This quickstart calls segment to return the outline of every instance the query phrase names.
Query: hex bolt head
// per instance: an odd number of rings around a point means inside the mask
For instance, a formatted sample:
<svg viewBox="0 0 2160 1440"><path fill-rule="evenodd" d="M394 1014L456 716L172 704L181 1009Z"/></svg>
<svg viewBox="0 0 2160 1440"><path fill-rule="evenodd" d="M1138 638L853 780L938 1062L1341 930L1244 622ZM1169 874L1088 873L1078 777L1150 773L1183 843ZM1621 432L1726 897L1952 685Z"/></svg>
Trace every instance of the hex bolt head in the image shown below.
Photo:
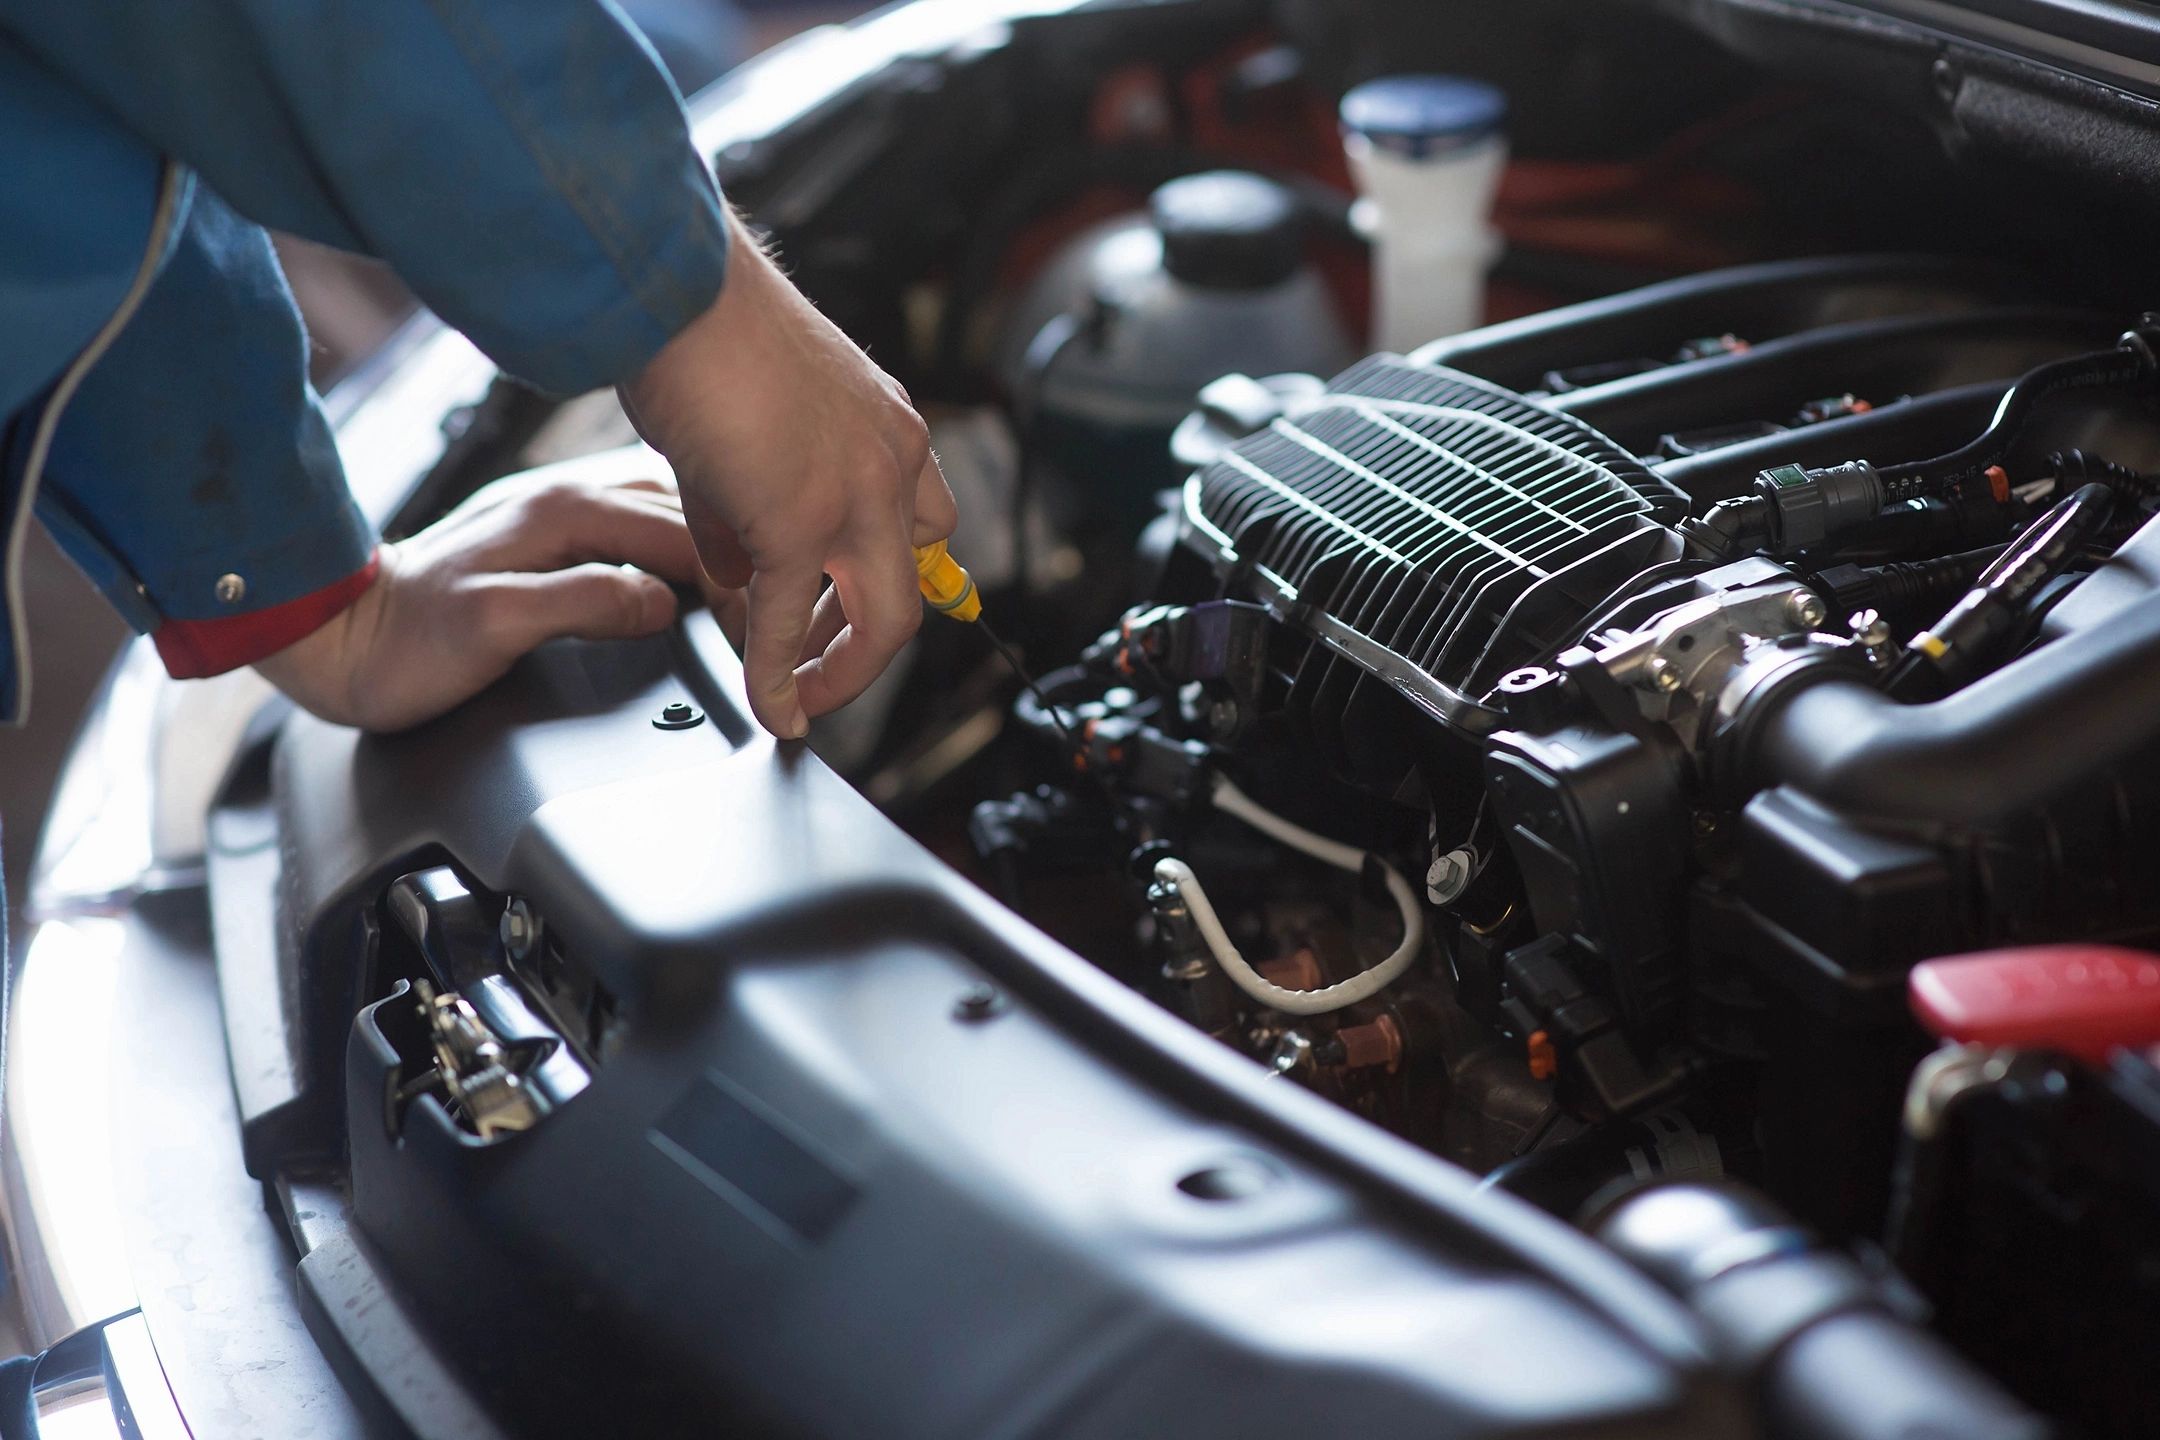
<svg viewBox="0 0 2160 1440"><path fill-rule="evenodd" d="M1787 597L1786 612L1789 619L1794 623L1809 629L1820 627L1827 615L1827 606L1820 596L1808 590L1796 589Z"/></svg>
<svg viewBox="0 0 2160 1440"><path fill-rule="evenodd" d="M513 897L506 904L499 923L499 935L506 951L513 960L524 961L537 945L542 929L541 923L524 898Z"/></svg>
<svg viewBox="0 0 2160 1440"><path fill-rule="evenodd" d="M1668 659L1658 655L1648 662L1645 673L1652 687L1661 693L1672 694L1681 688L1683 680L1678 668Z"/></svg>
<svg viewBox="0 0 2160 1440"><path fill-rule="evenodd" d="M1434 905L1446 905L1459 898L1467 888L1475 869L1475 854L1466 848L1459 847L1436 855L1427 871L1426 884L1428 900Z"/></svg>

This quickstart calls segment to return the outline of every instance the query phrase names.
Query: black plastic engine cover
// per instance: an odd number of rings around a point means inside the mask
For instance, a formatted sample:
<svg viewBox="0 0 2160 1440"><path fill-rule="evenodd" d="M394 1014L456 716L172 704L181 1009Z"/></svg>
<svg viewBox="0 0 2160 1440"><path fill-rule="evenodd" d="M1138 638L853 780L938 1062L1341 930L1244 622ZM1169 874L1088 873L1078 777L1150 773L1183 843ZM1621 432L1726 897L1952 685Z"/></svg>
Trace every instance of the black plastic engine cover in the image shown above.
<svg viewBox="0 0 2160 1440"><path fill-rule="evenodd" d="M220 885L228 911L280 901L293 972L227 1021L233 1035L284 1030L290 1060L282 1125L256 1126L251 1162L268 1177L346 1160L356 1229L403 1310L482 1405L518 1434L1050 1435L1411 1433L1456 1435L1751 1434L1672 1303L1588 1240L1223 1049L1033 931L918 848L803 748L776 744L749 726L734 657L701 614L669 640L545 648L481 701L420 732L374 740L295 716L279 738L268 797L241 785L228 811L276 828L283 877L228 871ZM446 863L479 895L523 897L558 943L617 997L623 1028L586 1088L530 1130L484 1144L433 1097L398 1098L416 1048L416 1017L362 923L396 874ZM660 705L687 696L711 718L685 731L653 727ZM324 996L384 997L324 1035Z"/></svg>

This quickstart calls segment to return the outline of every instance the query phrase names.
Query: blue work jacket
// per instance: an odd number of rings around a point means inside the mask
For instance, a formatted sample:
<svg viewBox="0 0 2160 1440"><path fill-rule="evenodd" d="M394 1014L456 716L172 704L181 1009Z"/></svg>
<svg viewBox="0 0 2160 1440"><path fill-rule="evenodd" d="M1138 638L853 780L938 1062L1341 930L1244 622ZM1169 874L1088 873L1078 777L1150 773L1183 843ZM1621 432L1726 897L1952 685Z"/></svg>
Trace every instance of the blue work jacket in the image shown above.
<svg viewBox="0 0 2160 1440"><path fill-rule="evenodd" d="M512 373L544 389L570 394L627 378L714 299L724 278L728 241L719 192L691 142L680 97L643 38L607 0L0 0L0 517L6 520L0 639L0 719L20 721L30 689L19 574L22 535L32 510L135 627L152 635L174 674L207 674L262 658L333 615L371 579L376 539L348 496L334 443L306 376L306 338L263 226L384 259L430 307Z"/></svg>

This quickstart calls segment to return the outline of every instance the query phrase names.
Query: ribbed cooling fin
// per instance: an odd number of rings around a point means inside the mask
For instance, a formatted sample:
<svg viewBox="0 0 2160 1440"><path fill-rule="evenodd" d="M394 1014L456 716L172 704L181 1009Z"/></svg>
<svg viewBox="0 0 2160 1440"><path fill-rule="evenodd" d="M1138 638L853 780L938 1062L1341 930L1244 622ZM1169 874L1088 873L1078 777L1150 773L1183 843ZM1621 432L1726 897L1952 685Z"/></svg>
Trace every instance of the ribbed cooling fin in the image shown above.
<svg viewBox="0 0 2160 1440"><path fill-rule="evenodd" d="M1457 372L1376 356L1338 377L1318 404L1242 441L1194 477L1188 511L1244 568L1342 626L1322 636L1370 669L1408 667L1456 694L1480 694L1501 673L1564 641L1606 594L1673 550L1673 535L1662 523L1677 498L1637 462L1582 423Z"/></svg>

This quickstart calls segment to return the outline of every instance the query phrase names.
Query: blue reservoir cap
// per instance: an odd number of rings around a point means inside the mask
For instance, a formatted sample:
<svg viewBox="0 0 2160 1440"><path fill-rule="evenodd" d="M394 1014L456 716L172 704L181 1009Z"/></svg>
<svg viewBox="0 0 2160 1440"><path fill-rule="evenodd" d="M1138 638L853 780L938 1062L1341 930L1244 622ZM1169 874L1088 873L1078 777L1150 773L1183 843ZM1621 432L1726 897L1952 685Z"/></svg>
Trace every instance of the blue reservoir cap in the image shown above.
<svg viewBox="0 0 2160 1440"><path fill-rule="evenodd" d="M1377 145L1416 158L1467 146L1499 132L1507 114L1506 94L1493 85L1466 77L1439 75L1403 75L1378 78L1358 85L1344 95L1338 112L1344 130L1358 133Z"/></svg>

